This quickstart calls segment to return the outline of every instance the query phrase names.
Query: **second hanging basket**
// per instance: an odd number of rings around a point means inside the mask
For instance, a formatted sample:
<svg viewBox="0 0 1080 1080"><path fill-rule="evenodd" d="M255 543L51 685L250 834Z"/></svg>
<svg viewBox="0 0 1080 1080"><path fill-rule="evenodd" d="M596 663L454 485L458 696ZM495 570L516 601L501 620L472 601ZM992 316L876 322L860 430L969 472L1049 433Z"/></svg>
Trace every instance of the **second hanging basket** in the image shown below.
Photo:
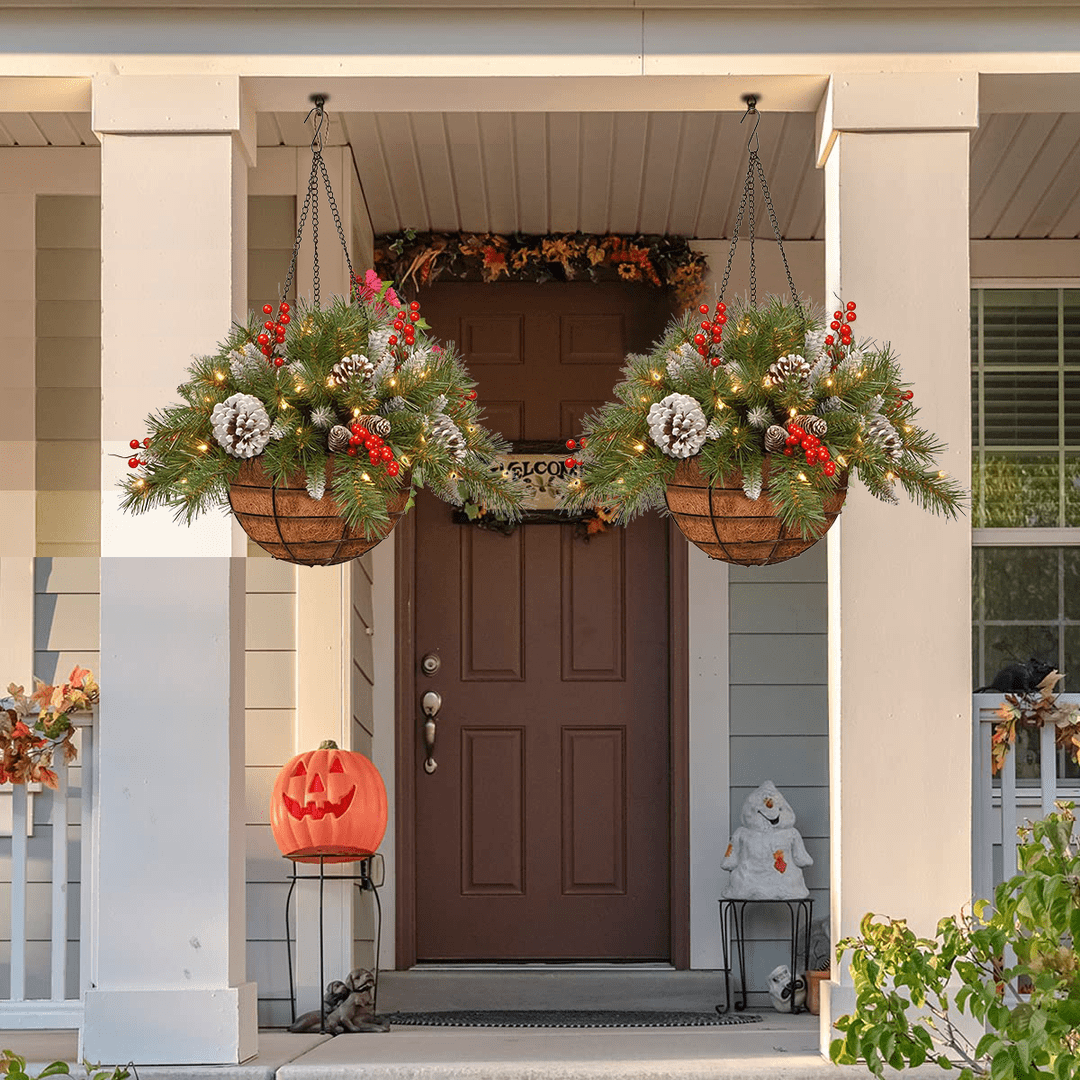
<svg viewBox="0 0 1080 1080"><path fill-rule="evenodd" d="M807 537L796 527L784 525L767 494L753 501L745 495L742 472L732 472L711 485L700 469L698 459L694 457L680 462L672 479L667 484L665 497L668 509L679 528L688 540L712 558L739 565L769 565L785 561L805 552L826 533L841 512L847 493L846 477L824 504L825 522ZM763 485L767 490L769 464L767 459L763 471Z"/></svg>

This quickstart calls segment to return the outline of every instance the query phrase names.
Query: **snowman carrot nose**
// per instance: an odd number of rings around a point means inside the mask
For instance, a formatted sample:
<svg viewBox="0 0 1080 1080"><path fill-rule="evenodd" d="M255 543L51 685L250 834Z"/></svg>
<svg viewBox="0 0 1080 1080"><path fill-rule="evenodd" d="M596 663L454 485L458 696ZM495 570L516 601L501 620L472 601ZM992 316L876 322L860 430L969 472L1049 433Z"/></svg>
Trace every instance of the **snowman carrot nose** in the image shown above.
<svg viewBox="0 0 1080 1080"><path fill-rule="evenodd" d="M773 801L770 797L765 800L765 806L770 809L773 807Z"/></svg>

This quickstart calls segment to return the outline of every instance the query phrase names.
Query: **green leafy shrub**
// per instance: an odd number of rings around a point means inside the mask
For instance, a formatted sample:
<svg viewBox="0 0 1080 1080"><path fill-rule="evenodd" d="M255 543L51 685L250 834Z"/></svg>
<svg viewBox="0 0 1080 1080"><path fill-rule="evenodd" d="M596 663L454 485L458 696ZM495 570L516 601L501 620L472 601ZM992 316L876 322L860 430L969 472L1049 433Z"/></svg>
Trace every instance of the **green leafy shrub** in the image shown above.
<svg viewBox="0 0 1080 1080"><path fill-rule="evenodd" d="M9 1049L5 1049L0 1052L0 1074L5 1074L8 1080L42 1080L47 1077L70 1074L70 1066L64 1061L55 1061L48 1065L32 1078L26 1071L26 1060ZM127 1080L132 1075L127 1068L119 1066L110 1068L83 1062L87 1080Z"/></svg>
<svg viewBox="0 0 1080 1080"><path fill-rule="evenodd" d="M838 957L851 952L851 970L857 997L854 1012L834 1022L844 1036L831 1044L830 1055L835 1064L850 1064L864 1059L874 1075L881 1077L886 1063L897 1070L934 1061L944 1070L960 1066L959 1080L988 1076L992 1080L1076 1080L1080 1073L1080 853L1073 835L1072 803L1058 803L1057 812L1020 830L1019 873L996 888L993 906L978 900L972 913L941 919L934 940L918 938L903 920L882 920L871 914L863 918L860 936L839 942ZM985 1025L986 1033L974 1044L961 1028L960 1013Z"/></svg>

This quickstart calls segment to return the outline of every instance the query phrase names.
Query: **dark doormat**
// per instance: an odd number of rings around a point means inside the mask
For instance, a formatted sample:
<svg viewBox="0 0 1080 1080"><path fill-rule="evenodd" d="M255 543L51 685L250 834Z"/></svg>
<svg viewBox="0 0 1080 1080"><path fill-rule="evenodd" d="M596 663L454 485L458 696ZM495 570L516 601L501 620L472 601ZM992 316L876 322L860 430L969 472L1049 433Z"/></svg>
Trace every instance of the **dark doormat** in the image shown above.
<svg viewBox="0 0 1080 1080"><path fill-rule="evenodd" d="M744 1013L720 1015L714 1012L629 1010L534 1010L462 1010L388 1013L382 1017L392 1025L417 1026L535 1028L608 1028L707 1027L746 1024L762 1021L760 1015Z"/></svg>

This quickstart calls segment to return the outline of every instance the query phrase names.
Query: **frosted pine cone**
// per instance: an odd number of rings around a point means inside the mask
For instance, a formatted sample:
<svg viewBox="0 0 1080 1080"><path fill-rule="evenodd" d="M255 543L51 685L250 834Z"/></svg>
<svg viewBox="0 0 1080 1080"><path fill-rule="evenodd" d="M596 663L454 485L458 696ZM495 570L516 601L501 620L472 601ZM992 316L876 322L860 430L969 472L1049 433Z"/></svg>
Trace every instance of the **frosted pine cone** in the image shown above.
<svg viewBox="0 0 1080 1080"><path fill-rule="evenodd" d="M803 429L807 434L812 435L820 439L824 437L827 431L827 423L823 418L812 415L797 415L792 419L791 423Z"/></svg>
<svg viewBox="0 0 1080 1080"><path fill-rule="evenodd" d="M647 419L650 437L664 453L676 458L688 458L697 453L706 440L706 418L697 400L689 395L671 394L650 407Z"/></svg>
<svg viewBox="0 0 1080 1080"><path fill-rule="evenodd" d="M250 458L260 454L269 441L271 424L263 403L253 395L235 394L215 405L211 415L212 430L216 440L230 455L240 458Z"/></svg>
<svg viewBox="0 0 1080 1080"><path fill-rule="evenodd" d="M432 440L445 447L453 458L457 461L463 461L467 453L465 440L463 434L451 418L444 413L439 413L433 418L430 429L430 436Z"/></svg>
<svg viewBox="0 0 1080 1080"><path fill-rule="evenodd" d="M375 369L375 365L365 356L354 354L343 358L331 369L330 377L336 386L343 387L348 383L359 378L370 378Z"/></svg>
<svg viewBox="0 0 1080 1080"><path fill-rule="evenodd" d="M773 424L766 430L764 438L764 445L767 452L775 452L783 450L786 444L788 433L781 425Z"/></svg>
<svg viewBox="0 0 1080 1080"><path fill-rule="evenodd" d="M866 430L866 438L882 447L888 459L892 462L898 462L902 456L903 450L902 441L895 428L887 418L880 414L875 414L869 418Z"/></svg>
<svg viewBox="0 0 1080 1080"><path fill-rule="evenodd" d="M789 379L805 382L808 378L811 366L803 357L797 354L789 354L778 359L769 369L767 375L772 385L777 386L784 386Z"/></svg>
<svg viewBox="0 0 1080 1080"><path fill-rule="evenodd" d="M772 422L773 418L770 410L764 406L757 406L750 409L747 416L747 421L750 427L760 430L767 429Z"/></svg>
<svg viewBox="0 0 1080 1080"><path fill-rule="evenodd" d="M832 396L822 401L820 407L823 412L831 412L840 411L843 407L843 402L839 397Z"/></svg>
<svg viewBox="0 0 1080 1080"><path fill-rule="evenodd" d="M331 452L342 452L347 450L350 444L350 429L339 424L332 427L328 435L328 447Z"/></svg>
<svg viewBox="0 0 1080 1080"><path fill-rule="evenodd" d="M384 438L390 433L391 425L389 421L382 416L365 414L357 417L355 422L364 428L370 433Z"/></svg>

